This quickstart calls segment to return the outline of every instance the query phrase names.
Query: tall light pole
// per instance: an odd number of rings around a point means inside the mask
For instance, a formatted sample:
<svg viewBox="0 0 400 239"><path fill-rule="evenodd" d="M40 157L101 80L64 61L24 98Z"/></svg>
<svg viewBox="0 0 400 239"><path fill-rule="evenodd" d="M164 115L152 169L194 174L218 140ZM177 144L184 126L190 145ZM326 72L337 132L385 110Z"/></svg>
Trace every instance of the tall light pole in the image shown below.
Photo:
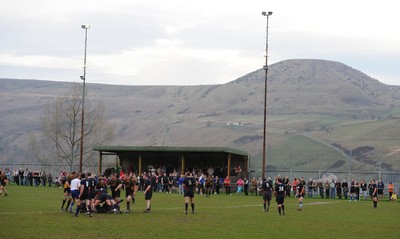
<svg viewBox="0 0 400 239"><path fill-rule="evenodd" d="M81 129L80 148L80 156L79 167L79 171L82 172L83 160L84 133L84 118L85 98L85 91L86 87L85 83L86 79L86 70L87 66L86 65L87 45L87 33L89 28L90 30L90 25L81 25L81 28L85 30L85 39L84 56L83 75L84 76L80 76L81 80L83 80L83 84L82 103L81 124Z"/></svg>
<svg viewBox="0 0 400 239"><path fill-rule="evenodd" d="M264 113L263 134L263 149L262 168L262 175L265 179L266 177L266 128L267 122L266 117L267 113L267 95L268 75L268 38L269 20L269 16L271 16L273 12L269 11L270 12L262 12L262 15L267 17L266 30L266 42L265 63L264 68L265 72L264 93Z"/></svg>

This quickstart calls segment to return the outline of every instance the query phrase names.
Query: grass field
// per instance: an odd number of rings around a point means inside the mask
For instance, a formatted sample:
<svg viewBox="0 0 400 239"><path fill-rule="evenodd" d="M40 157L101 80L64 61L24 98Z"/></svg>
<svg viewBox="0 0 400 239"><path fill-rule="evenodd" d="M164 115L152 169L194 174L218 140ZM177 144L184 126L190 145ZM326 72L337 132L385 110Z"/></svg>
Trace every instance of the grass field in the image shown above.
<svg viewBox="0 0 400 239"><path fill-rule="evenodd" d="M196 209L196 214L184 214L183 196L176 194L165 194L157 193L153 194L152 207L152 213L148 214L141 213L145 208L144 195L139 191L131 214L96 214L91 218L84 215L74 218L68 213L60 211L62 196L62 189L43 187L22 187L10 185L8 189L8 196L0 195L0 238L175 238L333 238L400 238L400 203L379 202L377 209L373 209L371 201L350 202L346 200L304 199L304 211L297 212L297 201L293 198L287 198L285 202L286 216L279 216L274 198L271 203L271 211L264 213L262 209L262 198L257 196L213 195L209 198L201 195L195 195ZM122 210L126 207L123 201Z"/></svg>

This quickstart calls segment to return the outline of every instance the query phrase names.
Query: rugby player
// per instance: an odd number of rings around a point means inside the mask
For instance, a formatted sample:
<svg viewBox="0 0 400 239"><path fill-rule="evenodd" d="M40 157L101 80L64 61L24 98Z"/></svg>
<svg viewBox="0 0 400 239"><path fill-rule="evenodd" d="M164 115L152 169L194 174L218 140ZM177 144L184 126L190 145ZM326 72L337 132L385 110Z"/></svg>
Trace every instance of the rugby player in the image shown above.
<svg viewBox="0 0 400 239"><path fill-rule="evenodd" d="M194 192L196 185L196 181L194 178L192 173L186 173L186 177L184 183L184 190L185 208L185 214L188 214L188 206L189 202L190 202L192 210L192 214L196 213L195 212L194 193Z"/></svg>
<svg viewBox="0 0 400 239"><path fill-rule="evenodd" d="M126 207L127 207L125 211L126 213L130 213L131 211L130 207L131 203L131 201L133 205L136 183L136 178L133 177L133 175L128 176L128 174L125 174L124 180L123 184L124 183L126 199Z"/></svg>
<svg viewBox="0 0 400 239"><path fill-rule="evenodd" d="M144 185L145 189L144 192L146 203L146 211L145 209L144 213L150 213L151 211L151 205L152 191L153 193L152 187L152 183L148 175L145 173L144 175L143 173L143 178L145 181Z"/></svg>
<svg viewBox="0 0 400 239"><path fill-rule="evenodd" d="M304 181L302 180L297 179L298 183L297 184L297 192L296 196L298 197L299 205L298 211L302 211L303 204L303 200L305 195L305 189L304 185L305 185Z"/></svg>
<svg viewBox="0 0 400 239"><path fill-rule="evenodd" d="M4 195L6 196L8 195L7 192L6 188L5 188L8 183L8 180L6 175L4 171L0 171L0 196L4 191Z"/></svg>
<svg viewBox="0 0 400 239"><path fill-rule="evenodd" d="M371 179L371 191L372 191L371 195L373 202L373 207L376 208L377 208L378 196L378 189L375 179Z"/></svg>
<svg viewBox="0 0 400 239"><path fill-rule="evenodd" d="M85 213L91 217L93 216L95 189L96 183L94 178L92 177L91 173L88 173L87 176L85 174L81 174L81 179L82 177L81 184L79 198L78 204L76 209L76 213L73 215L77 217L80 211L82 206L82 202L86 202L86 207L87 213Z"/></svg>
<svg viewBox="0 0 400 239"><path fill-rule="evenodd" d="M111 177L111 178L108 182L108 183L110 187L112 197L117 203L119 200L121 189L123 185L121 181L117 178L116 174L112 174Z"/></svg>
<svg viewBox="0 0 400 239"><path fill-rule="evenodd" d="M276 201L278 205L278 209L279 215L285 215L284 198L285 200L286 193L285 189L285 185L280 178L277 178L276 181L275 187L274 194L276 198Z"/></svg>
<svg viewBox="0 0 400 239"><path fill-rule="evenodd" d="M65 208L65 211L68 211L69 206L71 201L70 184L71 180L70 175L67 175L64 171L61 180L61 184L63 188L64 198L62 202L61 211L64 211L64 206L67 201L67 204Z"/></svg>
<svg viewBox="0 0 400 239"><path fill-rule="evenodd" d="M271 197L272 189L272 182L269 178L268 182L265 178L263 178L261 188L263 195L263 204L264 212L268 212L269 210Z"/></svg>

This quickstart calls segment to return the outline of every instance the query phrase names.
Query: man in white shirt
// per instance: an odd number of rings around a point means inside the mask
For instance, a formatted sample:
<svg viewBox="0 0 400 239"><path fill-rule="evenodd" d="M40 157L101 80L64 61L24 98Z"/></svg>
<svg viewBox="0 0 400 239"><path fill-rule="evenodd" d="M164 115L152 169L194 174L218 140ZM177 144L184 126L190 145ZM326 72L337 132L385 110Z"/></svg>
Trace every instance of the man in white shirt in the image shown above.
<svg viewBox="0 0 400 239"><path fill-rule="evenodd" d="M76 200L79 199L80 189L80 184L81 180L80 175L78 175L75 171L71 173L71 177L73 178L70 184L70 188L71 192L72 202L71 201L69 212L72 213L73 206Z"/></svg>

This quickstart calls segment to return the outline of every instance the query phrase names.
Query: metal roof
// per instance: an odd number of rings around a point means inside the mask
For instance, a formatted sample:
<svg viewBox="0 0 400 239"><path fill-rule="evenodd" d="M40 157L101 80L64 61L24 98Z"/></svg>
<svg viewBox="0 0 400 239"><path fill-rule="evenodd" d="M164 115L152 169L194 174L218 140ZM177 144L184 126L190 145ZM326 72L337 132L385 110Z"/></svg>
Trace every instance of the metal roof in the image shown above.
<svg viewBox="0 0 400 239"><path fill-rule="evenodd" d="M93 149L97 151L116 153L127 152L160 152L191 153L229 153L238 155L243 156L248 156L248 152L241 150L232 148L224 147L180 147L158 146L95 146Z"/></svg>

